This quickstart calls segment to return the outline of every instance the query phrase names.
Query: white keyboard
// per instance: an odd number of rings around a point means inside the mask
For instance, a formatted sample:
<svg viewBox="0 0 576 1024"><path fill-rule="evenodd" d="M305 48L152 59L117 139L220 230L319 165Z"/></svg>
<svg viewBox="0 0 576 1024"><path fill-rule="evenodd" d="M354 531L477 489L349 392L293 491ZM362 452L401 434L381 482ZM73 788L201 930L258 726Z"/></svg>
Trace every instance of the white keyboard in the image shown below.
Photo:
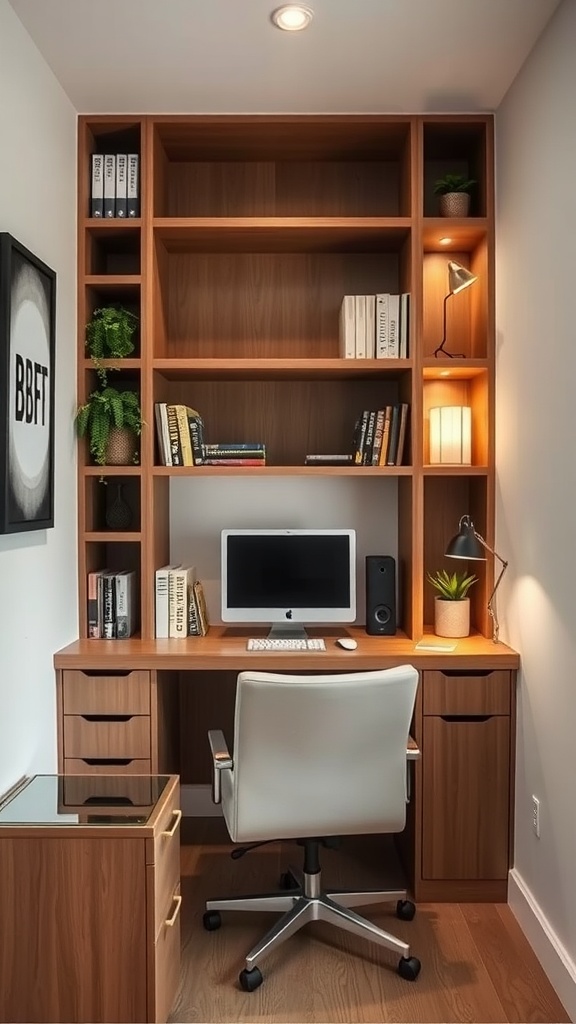
<svg viewBox="0 0 576 1024"><path fill-rule="evenodd" d="M247 640L247 651L326 651L326 645L324 639L316 638L251 638Z"/></svg>

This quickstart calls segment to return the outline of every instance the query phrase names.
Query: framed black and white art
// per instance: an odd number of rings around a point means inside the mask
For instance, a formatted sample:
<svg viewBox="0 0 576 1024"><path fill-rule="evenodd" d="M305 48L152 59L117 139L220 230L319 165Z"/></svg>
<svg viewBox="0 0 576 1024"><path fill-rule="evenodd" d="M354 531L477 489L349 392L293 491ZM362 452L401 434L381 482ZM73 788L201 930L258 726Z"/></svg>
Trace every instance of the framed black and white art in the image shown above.
<svg viewBox="0 0 576 1024"><path fill-rule="evenodd" d="M0 231L0 534L47 529L54 526L54 393L56 273L8 233Z"/></svg>

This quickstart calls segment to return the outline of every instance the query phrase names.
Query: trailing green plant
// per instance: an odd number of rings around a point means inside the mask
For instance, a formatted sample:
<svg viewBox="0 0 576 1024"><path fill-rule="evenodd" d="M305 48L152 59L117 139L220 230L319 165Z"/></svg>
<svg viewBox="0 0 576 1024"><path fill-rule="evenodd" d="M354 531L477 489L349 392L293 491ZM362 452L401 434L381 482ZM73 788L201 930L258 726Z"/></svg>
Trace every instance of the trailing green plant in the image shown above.
<svg viewBox="0 0 576 1024"><path fill-rule="evenodd" d="M462 175L449 173L436 180L434 187L434 194L445 194L457 192L461 192L470 193L473 187L477 182L473 179L469 179Z"/></svg>
<svg viewBox="0 0 576 1024"><path fill-rule="evenodd" d="M465 571L449 574L444 568L432 574L428 573L427 577L432 586L439 592L441 598L445 600L460 601L465 599L471 586L477 581L476 575L467 575Z"/></svg>
<svg viewBox="0 0 576 1024"><path fill-rule="evenodd" d="M86 403L78 408L76 416L76 428L79 436L88 436L90 452L98 465L106 465L106 453L112 427L128 429L139 437L142 427L141 411L138 393L128 390L118 390L108 385L104 379L102 386L96 389L90 394Z"/></svg>
<svg viewBox="0 0 576 1024"><path fill-rule="evenodd" d="M132 337L138 326L138 317L119 303L115 303L95 310L86 328L86 346L91 356L95 362L107 358L123 358L131 354L134 350L134 345Z"/></svg>

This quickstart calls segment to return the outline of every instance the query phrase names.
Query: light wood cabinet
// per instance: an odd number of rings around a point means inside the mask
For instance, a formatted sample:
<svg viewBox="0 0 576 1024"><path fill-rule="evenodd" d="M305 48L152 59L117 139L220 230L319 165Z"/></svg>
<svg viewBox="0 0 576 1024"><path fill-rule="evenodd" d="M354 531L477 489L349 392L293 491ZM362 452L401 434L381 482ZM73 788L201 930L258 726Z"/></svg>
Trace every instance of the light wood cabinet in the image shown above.
<svg viewBox="0 0 576 1024"><path fill-rule="evenodd" d="M125 1022L129 1024L166 1021L176 993L180 961L179 787L177 777L132 779L134 806L127 813L118 800L126 791L126 779L94 779L95 788L87 795L89 781L52 776L32 778L29 792L20 791L29 815L34 802L33 789L38 779L45 792L42 811L28 819L21 809L11 815L11 808L17 806L18 794L0 807L0 899L5 940L0 965L0 1020L4 1022L55 1022L69 1024Z"/></svg>

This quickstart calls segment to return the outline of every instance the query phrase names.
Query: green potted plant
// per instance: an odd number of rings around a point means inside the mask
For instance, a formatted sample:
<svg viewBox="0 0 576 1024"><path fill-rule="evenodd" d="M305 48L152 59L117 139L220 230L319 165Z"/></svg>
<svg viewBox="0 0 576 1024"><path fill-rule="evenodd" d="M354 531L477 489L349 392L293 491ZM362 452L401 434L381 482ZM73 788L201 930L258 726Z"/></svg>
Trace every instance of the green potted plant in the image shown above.
<svg viewBox="0 0 576 1024"><path fill-rule="evenodd" d="M469 635L470 623L470 601L468 595L469 588L478 580L474 574L468 576L466 571L450 573L443 569L432 574L428 573L427 577L432 586L439 592L435 599L435 631L436 635L447 637L462 637Z"/></svg>
<svg viewBox="0 0 576 1024"><path fill-rule="evenodd" d="M466 217L469 211L471 191L476 183L475 179L468 179L465 175L448 173L436 180L434 187L434 193L440 196L440 215L451 217Z"/></svg>
<svg viewBox="0 0 576 1024"><path fill-rule="evenodd" d="M139 394L130 390L119 390L110 386L104 379L99 387L90 394L87 402L79 407L76 416L76 428L79 436L88 436L90 452L98 465L125 465L138 461L137 447L137 439L141 432L142 424Z"/></svg>
<svg viewBox="0 0 576 1024"><path fill-rule="evenodd" d="M91 356L95 362L107 358L125 358L134 351L134 344L132 338L138 326L138 317L119 303L116 303L94 310L92 317L86 327L86 346Z"/></svg>

